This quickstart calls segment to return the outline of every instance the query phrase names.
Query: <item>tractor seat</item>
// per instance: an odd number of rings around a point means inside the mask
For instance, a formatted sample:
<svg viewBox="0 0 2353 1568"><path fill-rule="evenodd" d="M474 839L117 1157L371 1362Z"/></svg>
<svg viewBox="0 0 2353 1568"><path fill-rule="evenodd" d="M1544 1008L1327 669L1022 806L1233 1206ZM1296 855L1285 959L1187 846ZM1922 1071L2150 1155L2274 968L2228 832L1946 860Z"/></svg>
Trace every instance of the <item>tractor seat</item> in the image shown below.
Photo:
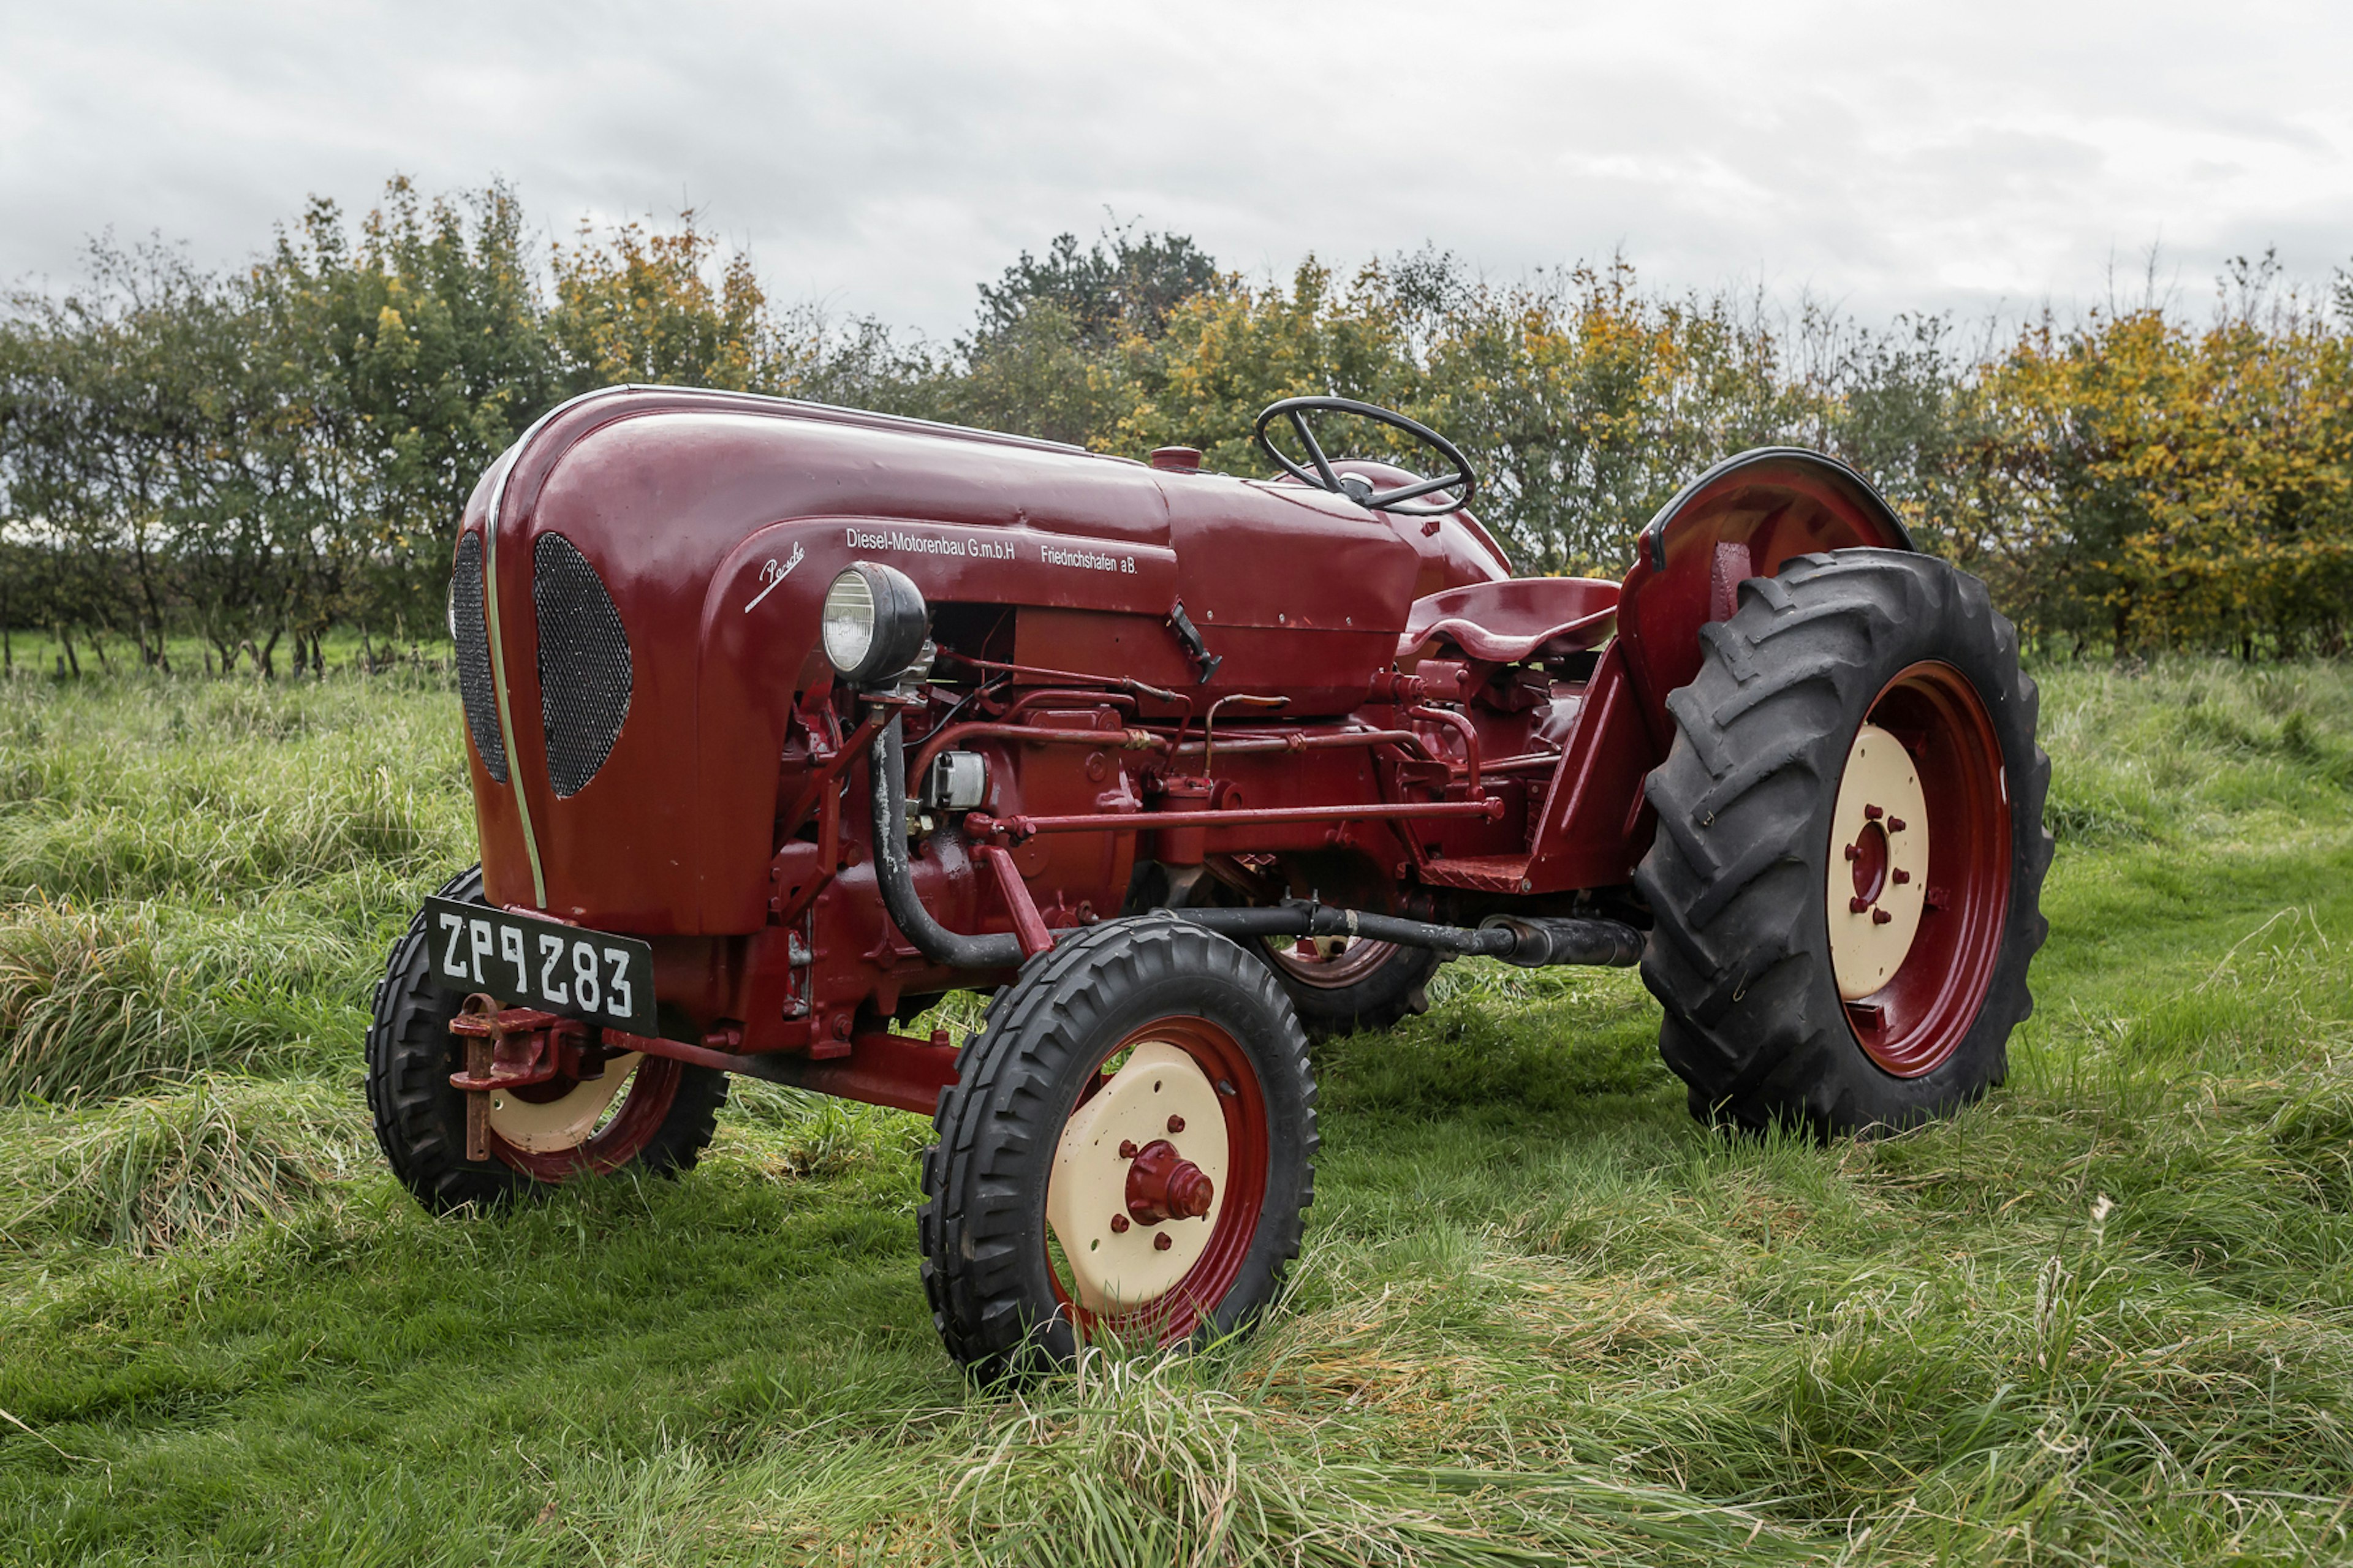
<svg viewBox="0 0 2353 1568"><path fill-rule="evenodd" d="M1472 660L1509 664L1595 647L1613 633L1620 585L1609 580L1567 577L1539 577L1492 581L1452 589L1416 600L1409 608L1408 626L1398 644L1398 659L1404 661L1428 657L1448 646Z"/></svg>

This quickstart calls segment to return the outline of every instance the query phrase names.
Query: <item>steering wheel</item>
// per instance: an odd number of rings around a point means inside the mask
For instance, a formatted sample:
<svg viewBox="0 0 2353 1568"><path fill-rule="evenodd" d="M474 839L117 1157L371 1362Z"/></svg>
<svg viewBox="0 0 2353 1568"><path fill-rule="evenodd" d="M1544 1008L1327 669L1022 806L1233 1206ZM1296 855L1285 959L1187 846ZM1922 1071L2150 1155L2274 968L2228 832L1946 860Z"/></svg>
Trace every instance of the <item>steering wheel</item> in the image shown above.
<svg viewBox="0 0 2353 1568"><path fill-rule="evenodd" d="M1468 506L1478 486L1471 463L1459 448L1431 428L1401 414L1356 400L1335 396L1301 396L1275 402L1260 414L1253 428L1254 440L1282 470L1303 482L1354 500L1366 509L1414 517L1441 516ZM1440 477L1378 490L1358 475L1338 476L1316 438L1307 416L1315 411L1354 415L1400 430L1443 457L1455 470ZM1269 424L1279 416L1288 416L1314 466L1312 470L1292 460L1276 447L1268 436ZM1460 485L1461 490L1456 499L1410 505L1417 498Z"/></svg>

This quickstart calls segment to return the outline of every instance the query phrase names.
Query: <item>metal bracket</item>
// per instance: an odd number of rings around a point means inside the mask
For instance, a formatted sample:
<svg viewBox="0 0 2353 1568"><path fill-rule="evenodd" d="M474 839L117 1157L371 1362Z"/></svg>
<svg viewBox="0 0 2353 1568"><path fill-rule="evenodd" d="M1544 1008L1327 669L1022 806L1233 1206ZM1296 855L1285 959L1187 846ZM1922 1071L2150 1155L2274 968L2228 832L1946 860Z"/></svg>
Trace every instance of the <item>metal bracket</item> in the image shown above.
<svg viewBox="0 0 2353 1568"><path fill-rule="evenodd" d="M1222 656L1210 654L1199 630L1187 612L1180 598L1175 601L1167 622L1199 668L1198 684L1206 685L1212 679L1222 662Z"/></svg>
<svg viewBox="0 0 2353 1568"><path fill-rule="evenodd" d="M451 1034L468 1041L468 1070L449 1076L451 1086L474 1096L497 1089L530 1087L566 1075L586 1080L601 1077L602 1056L588 1045L586 1023L529 1008L502 1009L491 996L478 993L467 997L459 1015L448 1026Z"/></svg>

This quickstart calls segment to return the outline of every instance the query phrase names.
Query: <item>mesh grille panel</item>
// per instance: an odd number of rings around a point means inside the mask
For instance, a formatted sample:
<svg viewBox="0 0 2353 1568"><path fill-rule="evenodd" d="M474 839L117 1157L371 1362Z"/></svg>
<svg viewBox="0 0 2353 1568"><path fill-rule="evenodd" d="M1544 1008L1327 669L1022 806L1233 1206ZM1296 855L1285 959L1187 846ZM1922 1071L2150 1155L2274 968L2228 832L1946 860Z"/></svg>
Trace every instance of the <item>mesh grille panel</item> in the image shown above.
<svg viewBox="0 0 2353 1568"><path fill-rule="evenodd" d="M500 784L508 782L508 765L497 717L484 616L483 549L480 534L469 531L461 536L457 551L449 591L448 623L456 651L459 689L469 729L490 777Z"/></svg>
<svg viewBox="0 0 2353 1568"><path fill-rule="evenodd" d="M628 712L634 680L630 649L616 607L596 572L573 544L560 534L541 534L534 547L533 595L538 624L538 661L551 784L559 798L575 795L594 777L612 751Z"/></svg>

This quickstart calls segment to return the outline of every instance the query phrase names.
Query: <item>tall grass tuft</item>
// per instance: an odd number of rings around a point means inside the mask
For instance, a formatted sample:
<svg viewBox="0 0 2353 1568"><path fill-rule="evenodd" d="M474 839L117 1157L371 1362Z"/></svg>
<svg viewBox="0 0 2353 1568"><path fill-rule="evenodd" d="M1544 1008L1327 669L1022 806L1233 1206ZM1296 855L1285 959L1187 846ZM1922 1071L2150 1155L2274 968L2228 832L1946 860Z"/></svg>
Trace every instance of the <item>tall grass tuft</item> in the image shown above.
<svg viewBox="0 0 2353 1568"><path fill-rule="evenodd" d="M187 1069L195 1060L195 1042L173 1023L181 978L162 966L161 938L153 910L136 908L105 913L43 900L17 907L0 928L0 1101L118 1091L156 1076Z"/></svg>
<svg viewBox="0 0 2353 1568"><path fill-rule="evenodd" d="M0 1129L0 1237L18 1246L58 1240L100 1243L145 1257L225 1238L258 1223L282 1221L358 1170L367 1129L364 1111L340 1085L207 1076L168 1094L124 1099L83 1110L18 1110Z"/></svg>
<svg viewBox="0 0 2353 1568"><path fill-rule="evenodd" d="M2334 816L2353 779L2353 682L2331 666L2287 666L2246 671L2219 661L2168 658L2145 667L2063 666L2036 671L2042 688L2041 736L2054 763L2045 820L2061 840L2085 845L2161 841L2232 814L2306 811Z"/></svg>
<svg viewBox="0 0 2353 1568"><path fill-rule="evenodd" d="M367 871L444 876L474 858L462 762L446 695L353 692L331 686L275 692L153 681L129 691L71 693L53 699L59 712L24 710L23 694L0 685L0 897L136 898L259 893Z"/></svg>
<svg viewBox="0 0 2353 1568"><path fill-rule="evenodd" d="M216 911L150 902L82 905L41 899L0 908L0 1105L28 1099L58 1100L126 1092L210 1065L248 1064L333 1043L345 1054L361 1026L369 971L381 950L374 937L317 919L293 900Z"/></svg>
<svg viewBox="0 0 2353 1568"><path fill-rule="evenodd" d="M1705 1505L1680 1494L1592 1474L1381 1463L1368 1458L1363 1434L1337 1418L1282 1420L1201 1381L1172 1357L1133 1358L1091 1350L1071 1382L1007 1405L975 1443L949 1494L949 1524L973 1556L1018 1563L1082 1562L1127 1568L1178 1563L1248 1565L1486 1564L1519 1560L1712 1563L1736 1549L1760 1562L1788 1556L1792 1540L1750 1510Z"/></svg>

